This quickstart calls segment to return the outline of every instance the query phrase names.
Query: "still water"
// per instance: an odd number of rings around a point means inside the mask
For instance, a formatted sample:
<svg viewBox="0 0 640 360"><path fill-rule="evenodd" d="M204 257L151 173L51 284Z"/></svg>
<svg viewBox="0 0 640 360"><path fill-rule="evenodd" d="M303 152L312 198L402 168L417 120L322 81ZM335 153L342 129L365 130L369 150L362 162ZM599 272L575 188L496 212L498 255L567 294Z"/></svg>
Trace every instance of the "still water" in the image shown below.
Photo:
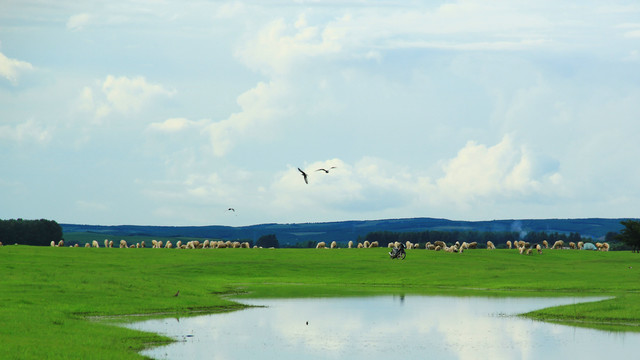
<svg viewBox="0 0 640 360"><path fill-rule="evenodd" d="M143 351L143 355L159 359L414 359L627 359L638 358L639 333L608 332L547 323L520 318L517 314L551 306L598 300L594 298L499 298L420 296L382 296L359 298L279 299L242 300L247 304L264 306L227 313L176 319L172 318L146 321L125 325L130 328L159 333L177 339L176 343Z"/></svg>

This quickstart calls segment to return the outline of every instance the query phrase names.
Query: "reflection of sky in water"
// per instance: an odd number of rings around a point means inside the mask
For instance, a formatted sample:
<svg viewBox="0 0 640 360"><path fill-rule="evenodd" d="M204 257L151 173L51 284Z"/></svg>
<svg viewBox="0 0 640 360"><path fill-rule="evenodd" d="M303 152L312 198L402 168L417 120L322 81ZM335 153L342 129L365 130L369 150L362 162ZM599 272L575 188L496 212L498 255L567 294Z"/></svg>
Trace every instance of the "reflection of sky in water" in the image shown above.
<svg viewBox="0 0 640 360"><path fill-rule="evenodd" d="M636 357L640 334L630 333L613 333L538 322L511 316L520 313L556 305L577 303L585 300L570 298L488 298L470 297L384 296L382 297L311 299L247 300L242 302L267 306L228 313L177 319L153 320L127 325L132 328L164 334L177 339L177 343L145 351L144 355L162 359L365 359L369 360L402 358L459 359L630 359Z"/></svg>

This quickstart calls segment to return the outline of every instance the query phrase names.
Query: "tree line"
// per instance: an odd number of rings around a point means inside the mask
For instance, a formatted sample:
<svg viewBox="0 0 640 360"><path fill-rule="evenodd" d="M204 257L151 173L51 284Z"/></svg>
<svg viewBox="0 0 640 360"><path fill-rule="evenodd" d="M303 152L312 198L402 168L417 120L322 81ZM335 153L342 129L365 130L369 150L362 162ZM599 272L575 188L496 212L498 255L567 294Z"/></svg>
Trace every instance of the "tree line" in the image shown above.
<svg viewBox="0 0 640 360"><path fill-rule="evenodd" d="M5 245L14 244L44 246L49 246L52 240L57 244L63 237L62 227L56 221L43 219L37 220L24 220L20 219L0 220L0 241Z"/></svg>

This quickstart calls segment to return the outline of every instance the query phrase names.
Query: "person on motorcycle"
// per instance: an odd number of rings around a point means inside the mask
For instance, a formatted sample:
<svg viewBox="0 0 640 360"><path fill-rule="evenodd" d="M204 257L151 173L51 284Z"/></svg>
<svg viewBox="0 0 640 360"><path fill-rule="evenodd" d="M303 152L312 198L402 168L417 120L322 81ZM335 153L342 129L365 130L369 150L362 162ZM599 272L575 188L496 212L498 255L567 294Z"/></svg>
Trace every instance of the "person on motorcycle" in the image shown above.
<svg viewBox="0 0 640 360"><path fill-rule="evenodd" d="M399 247L396 248L395 246L392 251L388 254L392 256L392 257L396 257L400 251L405 249L405 246L401 241Z"/></svg>

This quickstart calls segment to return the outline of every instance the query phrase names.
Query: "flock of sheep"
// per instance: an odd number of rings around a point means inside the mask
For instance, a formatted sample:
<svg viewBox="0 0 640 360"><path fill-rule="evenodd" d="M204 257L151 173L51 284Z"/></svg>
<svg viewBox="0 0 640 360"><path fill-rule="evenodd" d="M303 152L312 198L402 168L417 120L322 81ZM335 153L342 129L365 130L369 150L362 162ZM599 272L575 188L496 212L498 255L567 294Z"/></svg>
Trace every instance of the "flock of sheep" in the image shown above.
<svg viewBox="0 0 640 360"><path fill-rule="evenodd" d="M476 241L471 243L463 242L457 242L449 247L444 241L435 241L434 243L428 242L423 247L428 250L449 252L454 253L462 253L468 249L476 249L478 245ZM506 241L507 249L517 249L520 254L532 255L535 251L540 255L543 249L550 249L548 242L545 240L540 244L533 246L529 243L524 241ZM571 241L566 248L563 240L559 240L554 243L551 249L582 249L585 243L581 241L576 244ZM356 248L372 248L380 246L377 241L371 242L365 241L362 243L357 243ZM327 247L325 242L319 242L316 246L317 249L328 248L337 248L338 244L334 241ZM609 244L605 242L603 243L598 242L595 245L599 251L609 251ZM406 249L419 249L421 244L408 241L405 244ZM497 249L492 241L487 241L486 249L491 250ZM388 248L397 248L401 246L400 242L388 243ZM348 241L348 248L354 248L354 241Z"/></svg>
<svg viewBox="0 0 640 360"><path fill-rule="evenodd" d="M206 240L202 242L196 240L183 243L180 241L176 241L175 247L171 241L162 242L162 241L151 240L151 248L165 248L169 249L173 248L180 249L191 249L214 248L250 248L250 244L247 242ZM125 240L120 240L118 247L121 248L146 248L147 246L144 240L139 243L129 245ZM99 242L97 240L93 240L91 244L86 243L84 247L88 248L92 247L97 248L101 247ZM104 248L113 248L114 244L113 240L104 239ZM50 245L52 247L64 247L64 241L60 240L57 244L53 240ZM79 247L79 245L75 243L74 247ZM254 246L255 249L258 246Z"/></svg>
<svg viewBox="0 0 640 360"><path fill-rule="evenodd" d="M220 248L251 248L248 242L213 240L197 241L189 241L185 243L181 241L176 241L175 247L171 241L160 241L152 240L151 248L183 249ZM583 249L585 243L581 241L577 243L569 242L567 247L563 240L556 241L551 248L545 239L541 244L532 245L524 241L506 241L507 249L517 249L520 254L530 255L536 252L541 255L543 249ZM476 241L471 243L463 242L461 243L457 242L449 247L444 241L435 241L434 243L428 242L423 247L428 250L449 252L454 253L462 253L468 249L476 249L478 245ZM348 241L348 248L375 248L380 246L377 241L370 242L366 241L356 244L352 241ZM129 245L125 240L120 240L118 248L146 248L145 240L139 243ZM319 242L316 246L317 249L329 248L333 249L338 247L337 241L332 241L328 247L325 242ZM610 245L605 242L602 243L598 242L595 245L598 251L609 251ZM420 244L407 241L405 244L406 249L421 249ZM97 240L93 240L91 244L86 243L85 247L99 248L100 244ZM113 248L114 244L113 240L104 239L104 247L109 248ZM64 247L64 240L60 240L57 244L53 240L50 245L52 247ZM487 241L486 249L491 250L496 249L495 245L491 241ZM400 242L388 243L388 248L400 247ZM74 247L80 246L75 243Z"/></svg>

